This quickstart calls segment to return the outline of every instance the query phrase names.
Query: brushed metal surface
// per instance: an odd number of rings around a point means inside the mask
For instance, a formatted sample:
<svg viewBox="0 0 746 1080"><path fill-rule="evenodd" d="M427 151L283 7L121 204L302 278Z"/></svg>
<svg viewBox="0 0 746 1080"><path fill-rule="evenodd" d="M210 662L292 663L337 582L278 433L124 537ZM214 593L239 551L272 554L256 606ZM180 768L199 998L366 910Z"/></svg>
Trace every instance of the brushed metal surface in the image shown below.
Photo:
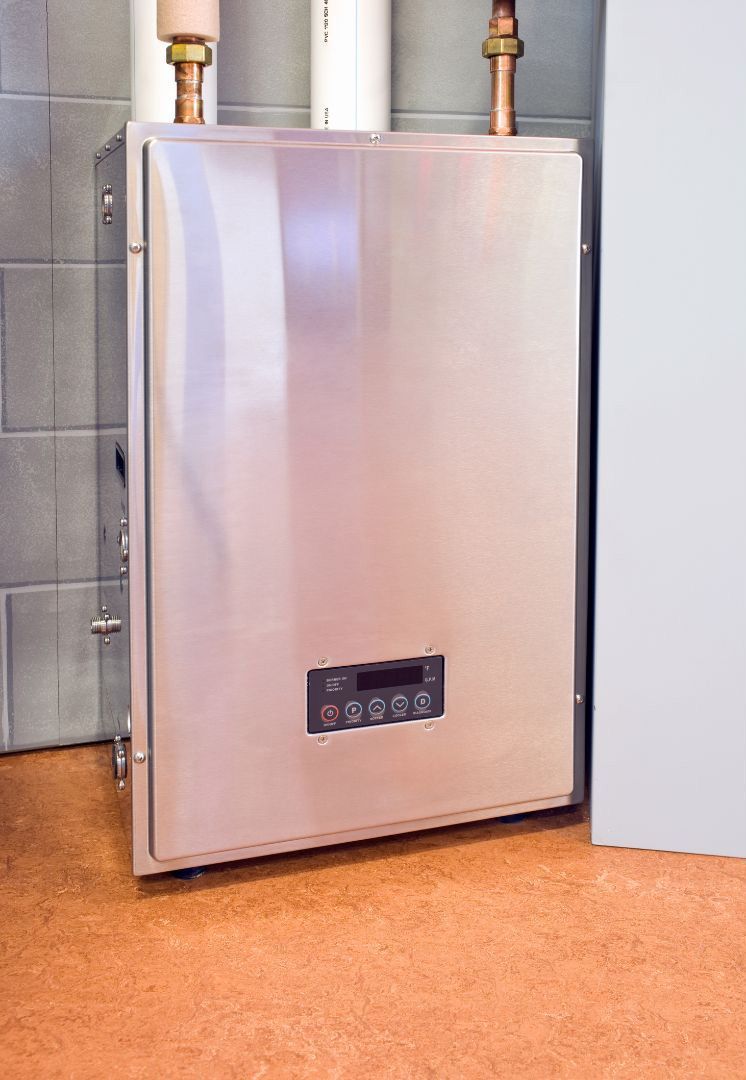
<svg viewBox="0 0 746 1080"><path fill-rule="evenodd" d="M147 379L136 340L142 317L142 256L130 256L130 501L134 750L147 743L149 765L133 767L136 824L148 815L148 854L161 862L229 856L264 845L291 845L494 812L500 807L561 799L572 792L574 776L580 258L582 161L574 144L528 140L398 136L373 147L362 140L273 133L242 137L235 131L176 137L166 127L135 125L128 138L145 144L146 206L133 208L128 241L147 240ZM428 732L420 722L331 734L324 747L305 732L305 678L321 655L333 666L420 656L428 643L447 656L446 715ZM144 604L145 442L147 446L148 610ZM149 616L150 650L146 659L142 630Z"/></svg>

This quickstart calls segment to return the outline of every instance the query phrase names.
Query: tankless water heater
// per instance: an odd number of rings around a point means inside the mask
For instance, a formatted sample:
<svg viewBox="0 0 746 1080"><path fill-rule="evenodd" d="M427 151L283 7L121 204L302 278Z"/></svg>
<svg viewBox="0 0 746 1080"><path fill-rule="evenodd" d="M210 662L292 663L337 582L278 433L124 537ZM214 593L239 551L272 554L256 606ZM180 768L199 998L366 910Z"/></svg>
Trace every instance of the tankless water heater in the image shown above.
<svg viewBox="0 0 746 1080"><path fill-rule="evenodd" d="M131 124L98 154L99 402L110 425L100 457L101 611L96 614L119 787L132 804L133 871L145 874L569 804L581 798L585 672L590 258L589 159L584 144L570 140ZM126 309L127 357L116 351Z"/></svg>

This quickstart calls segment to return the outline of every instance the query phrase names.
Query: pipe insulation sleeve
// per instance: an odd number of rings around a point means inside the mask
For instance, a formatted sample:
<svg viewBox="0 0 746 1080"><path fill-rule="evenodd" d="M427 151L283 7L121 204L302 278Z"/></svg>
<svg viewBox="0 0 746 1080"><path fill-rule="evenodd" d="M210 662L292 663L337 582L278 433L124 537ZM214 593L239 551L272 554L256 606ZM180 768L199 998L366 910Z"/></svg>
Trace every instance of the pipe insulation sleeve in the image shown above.
<svg viewBox="0 0 746 1080"><path fill-rule="evenodd" d="M158 0L157 8L158 12L157 34L160 40L169 42L178 37L194 37L206 42L219 41L220 33L219 10L219 0Z"/></svg>
<svg viewBox="0 0 746 1080"><path fill-rule="evenodd" d="M391 0L310 0L311 14L311 128L332 130L336 129L381 131L390 129L391 117Z"/></svg>
<svg viewBox="0 0 746 1080"><path fill-rule="evenodd" d="M141 122L155 122L172 123L174 114L174 95L175 91L174 70L166 62L166 48L157 36L157 0L130 0L131 83L132 91L132 119ZM217 47L212 45L213 64L205 69L203 93L204 105L204 115L206 123L217 123Z"/></svg>

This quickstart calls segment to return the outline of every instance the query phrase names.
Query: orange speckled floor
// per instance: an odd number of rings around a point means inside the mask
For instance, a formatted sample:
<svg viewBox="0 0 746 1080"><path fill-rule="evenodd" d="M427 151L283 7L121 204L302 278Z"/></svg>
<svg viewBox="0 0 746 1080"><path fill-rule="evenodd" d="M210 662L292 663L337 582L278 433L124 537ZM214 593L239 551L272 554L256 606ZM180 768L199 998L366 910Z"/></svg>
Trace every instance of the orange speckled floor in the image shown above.
<svg viewBox="0 0 746 1080"><path fill-rule="evenodd" d="M736 860L593 848L583 812L549 812L512 825L486 823L210 870L197 882L132 878L108 765L108 747L87 747L0 758L3 851L0 920L0 1071L5 1078L201 1077L280 1078L557 1078L746 1078L746 864Z"/></svg>

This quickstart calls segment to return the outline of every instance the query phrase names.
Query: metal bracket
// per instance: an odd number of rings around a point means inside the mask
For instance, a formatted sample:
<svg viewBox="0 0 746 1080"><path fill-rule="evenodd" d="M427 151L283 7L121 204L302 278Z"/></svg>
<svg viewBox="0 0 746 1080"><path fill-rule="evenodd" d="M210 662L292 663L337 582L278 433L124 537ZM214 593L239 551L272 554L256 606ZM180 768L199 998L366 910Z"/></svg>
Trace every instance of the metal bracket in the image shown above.
<svg viewBox="0 0 746 1080"><path fill-rule="evenodd" d="M120 530L118 534L117 541L120 553L120 559L122 563L127 563L129 556L128 527L128 522L125 517L120 520Z"/></svg>
<svg viewBox="0 0 746 1080"><path fill-rule="evenodd" d="M111 616L105 613L101 616L96 616L91 619L91 634L96 635L103 635L104 639L107 644L106 638L111 634L121 632L122 622L121 618L116 616Z"/></svg>
<svg viewBox="0 0 746 1080"><path fill-rule="evenodd" d="M115 736L112 748L112 768L114 777L118 790L122 790L126 787L127 767L127 757L126 748L120 735Z"/></svg>
<svg viewBox="0 0 746 1080"><path fill-rule="evenodd" d="M112 224L113 216L113 190L111 184L106 184L102 186L101 207L101 220L104 225L108 225Z"/></svg>

